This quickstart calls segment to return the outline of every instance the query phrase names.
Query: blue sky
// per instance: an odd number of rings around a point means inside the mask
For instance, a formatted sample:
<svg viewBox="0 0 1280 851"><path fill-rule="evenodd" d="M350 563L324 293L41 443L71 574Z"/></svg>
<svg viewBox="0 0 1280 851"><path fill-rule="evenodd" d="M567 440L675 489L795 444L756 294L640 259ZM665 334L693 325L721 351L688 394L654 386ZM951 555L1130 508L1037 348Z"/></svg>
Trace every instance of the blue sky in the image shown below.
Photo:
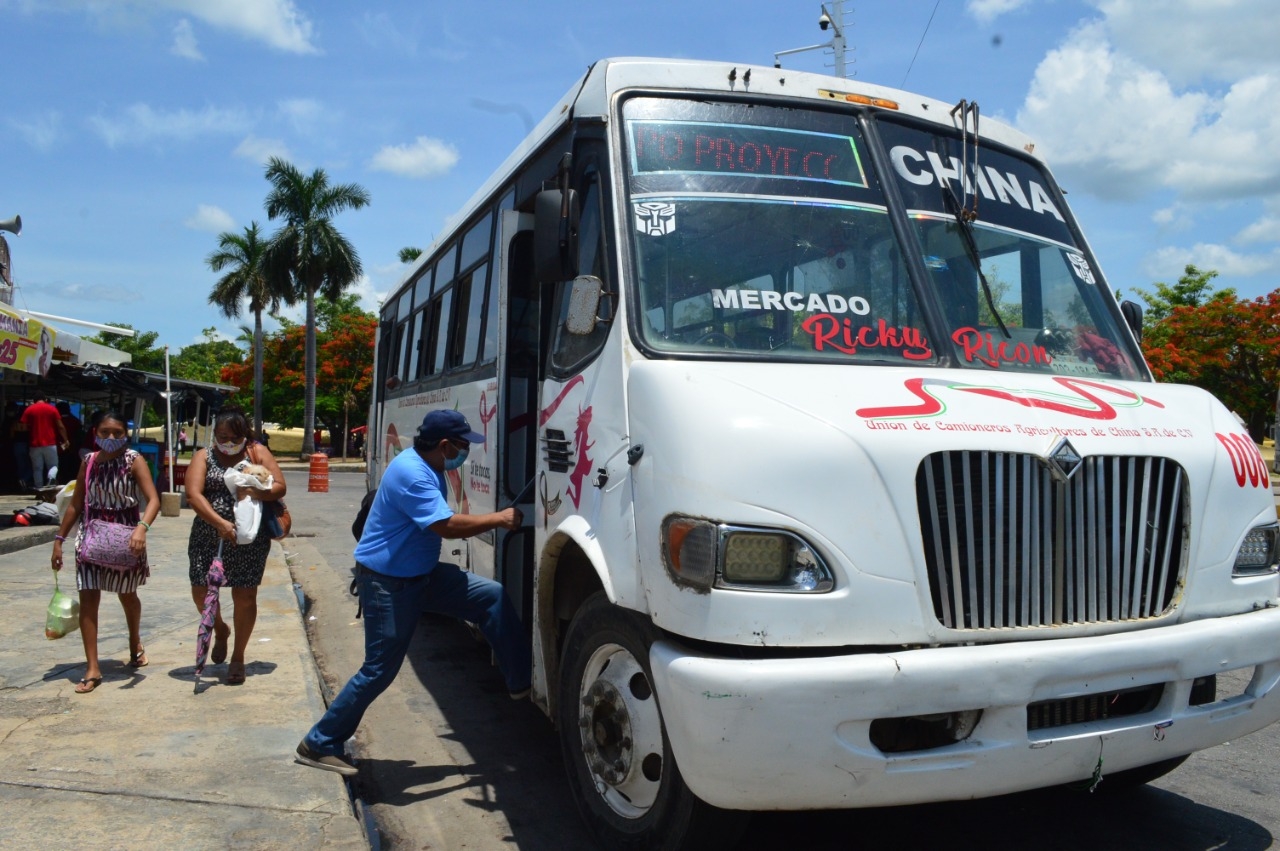
<svg viewBox="0 0 1280 851"><path fill-rule="evenodd" d="M405 245L423 246L594 59L607 56L676 56L770 65L775 52L823 42L817 0L737 0L730 2L567 0L489 4L434 0L0 0L8 77L0 120L0 219L22 215L23 235L8 235L19 308L101 322L128 322L176 349L198 340L204 327L235 338L239 325L206 303L215 276L203 262L222 231L240 231L254 220L273 233L263 209L265 159L273 154L369 189L373 204L336 220L360 253L366 275L355 290L373 310L404 272L395 255ZM950 101L977 100L985 117L998 117L1033 135L1064 188L1113 288L1126 292L1176 280L1186 262L1220 271L1217 283L1250 298L1280 287L1280 18L1270 0L849 0L846 13L849 76ZM829 53L814 51L783 57L783 66L818 72L832 63Z"/></svg>

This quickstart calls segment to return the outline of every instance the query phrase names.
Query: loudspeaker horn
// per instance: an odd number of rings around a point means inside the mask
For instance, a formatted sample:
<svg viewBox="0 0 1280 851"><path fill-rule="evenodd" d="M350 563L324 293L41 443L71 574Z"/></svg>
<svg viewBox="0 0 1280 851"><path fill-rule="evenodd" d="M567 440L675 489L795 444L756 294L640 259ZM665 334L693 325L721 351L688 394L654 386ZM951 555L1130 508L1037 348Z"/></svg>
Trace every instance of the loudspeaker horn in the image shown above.
<svg viewBox="0 0 1280 851"><path fill-rule="evenodd" d="M21 215L16 215L8 220L0 221L0 230L8 231L16 235L20 235L22 227Z"/></svg>

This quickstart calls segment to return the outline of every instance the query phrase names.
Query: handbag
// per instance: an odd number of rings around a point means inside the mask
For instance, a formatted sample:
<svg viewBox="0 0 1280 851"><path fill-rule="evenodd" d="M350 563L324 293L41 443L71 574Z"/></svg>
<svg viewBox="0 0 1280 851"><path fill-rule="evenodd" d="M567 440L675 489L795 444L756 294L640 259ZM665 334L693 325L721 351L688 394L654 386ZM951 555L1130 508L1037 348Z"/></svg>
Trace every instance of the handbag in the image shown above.
<svg viewBox="0 0 1280 851"><path fill-rule="evenodd" d="M282 499L265 504L269 510L265 513L271 525L273 539L280 540L288 536L291 530L292 522L291 514Z"/></svg>
<svg viewBox="0 0 1280 851"><path fill-rule="evenodd" d="M260 529L266 529L272 540L282 540L291 532L292 519L284 500L263 501L264 510ZM255 455L252 463L261 464L252 449L257 447L251 447L250 455ZM283 482L283 473L280 478Z"/></svg>
<svg viewBox="0 0 1280 851"><path fill-rule="evenodd" d="M83 531L76 556L82 561L120 571L133 571L141 565L141 558L130 550L129 542L135 527L124 524L112 522L99 517L91 517L93 510L87 499L90 479L96 454L89 456L86 471L86 518L83 522Z"/></svg>

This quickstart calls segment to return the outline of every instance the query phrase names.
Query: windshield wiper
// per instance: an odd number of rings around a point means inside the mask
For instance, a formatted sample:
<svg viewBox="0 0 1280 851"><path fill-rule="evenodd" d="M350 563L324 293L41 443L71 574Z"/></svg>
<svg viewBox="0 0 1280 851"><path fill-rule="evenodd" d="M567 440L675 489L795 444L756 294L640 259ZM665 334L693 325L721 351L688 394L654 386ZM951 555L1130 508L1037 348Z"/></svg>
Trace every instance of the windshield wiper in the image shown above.
<svg viewBox="0 0 1280 851"><path fill-rule="evenodd" d="M973 222L977 220L977 192L973 196L973 207L966 207L957 197L950 181L941 180L945 192L944 199L955 220L968 256L978 275L987 305L1005 338L1012 338L998 311L991 289L982 269L980 253L973 234ZM974 172L978 167L978 133L979 111L978 104L963 99L950 111L953 118L959 114L961 136L962 160L960 172L961 184L967 196L969 192L970 171L968 164L968 155L970 135L968 125L970 114L973 119L972 143L974 150L973 162ZM935 143L935 148L941 148L942 144L939 138ZM938 150L939 157L945 156L945 151Z"/></svg>
<svg viewBox="0 0 1280 851"><path fill-rule="evenodd" d="M1005 338L1012 338L998 310L989 284L982 269L981 258L973 233L973 218L966 215L967 211L962 208L949 183L945 187L945 200L950 211L953 215L968 257L976 270L988 307Z"/></svg>

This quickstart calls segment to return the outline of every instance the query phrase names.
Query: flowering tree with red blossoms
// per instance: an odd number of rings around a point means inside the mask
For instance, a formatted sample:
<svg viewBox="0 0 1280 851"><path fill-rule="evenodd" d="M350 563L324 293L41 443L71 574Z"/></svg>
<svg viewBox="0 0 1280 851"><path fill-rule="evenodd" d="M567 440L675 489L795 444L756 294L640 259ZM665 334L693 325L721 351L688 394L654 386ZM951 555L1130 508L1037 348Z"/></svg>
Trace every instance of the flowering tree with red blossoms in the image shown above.
<svg viewBox="0 0 1280 851"><path fill-rule="evenodd" d="M377 317L361 310L352 296L343 296L337 303L317 299L319 326L317 330L316 416L340 442L333 445L345 447L350 418L368 409L371 398L374 341ZM277 316L282 326L280 330L267 336L264 342L264 418L297 426L303 422L305 405L305 327ZM252 364L229 364L222 369L221 381L241 387L252 387Z"/></svg>
<svg viewBox="0 0 1280 851"><path fill-rule="evenodd" d="M1251 435L1259 442L1265 435L1266 425L1275 418L1278 387L1280 383L1280 289L1251 300L1239 299L1230 290L1218 292L1202 304L1176 306L1143 337L1144 354L1157 380L1191 384L1208 390L1244 420Z"/></svg>

